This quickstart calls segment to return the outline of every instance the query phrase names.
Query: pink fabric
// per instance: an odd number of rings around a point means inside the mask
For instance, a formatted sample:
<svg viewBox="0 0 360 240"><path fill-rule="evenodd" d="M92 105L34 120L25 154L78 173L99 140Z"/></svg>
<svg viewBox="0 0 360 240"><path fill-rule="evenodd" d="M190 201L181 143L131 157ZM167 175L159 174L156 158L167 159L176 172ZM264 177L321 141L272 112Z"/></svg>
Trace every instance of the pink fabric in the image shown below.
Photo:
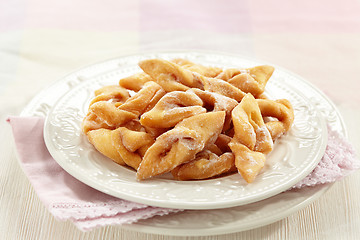
<svg viewBox="0 0 360 240"><path fill-rule="evenodd" d="M113 197L100 192L84 184L71 176L58 165L48 152L43 139L43 131L44 119L36 117L10 117L8 120L12 127L20 164L35 190L40 199L53 215L60 220L70 220L81 230L86 231L96 227L117 224L117 225L133 223L141 219L145 219L158 215L164 215L181 211L177 209L159 208L131 202ZM360 168L360 164L351 145L335 131L329 129L329 134L328 145L324 156L319 164L312 173L299 183L294 186L294 188L299 188L332 182L342 178L355 170Z"/></svg>
<svg viewBox="0 0 360 240"><path fill-rule="evenodd" d="M349 174L353 171L360 168L360 164L359 160L355 157L355 151L351 144L344 139L339 133L328 128L328 140L327 147L325 153L323 157L316 168L305 178L294 186L294 188L300 188L306 186L314 186L319 184L323 184L327 183L334 182Z"/></svg>
<svg viewBox="0 0 360 240"><path fill-rule="evenodd" d="M102 226L113 224L128 224L157 215L163 215L180 211L176 209L157 208L116 198L100 192L82 183L70 175L59 166L53 159L47 150L43 137L44 118L30 117L25 118L19 117L10 117L8 120L12 127L20 164L42 202L57 219L62 220L70 220L81 230L86 231L92 228Z"/></svg>

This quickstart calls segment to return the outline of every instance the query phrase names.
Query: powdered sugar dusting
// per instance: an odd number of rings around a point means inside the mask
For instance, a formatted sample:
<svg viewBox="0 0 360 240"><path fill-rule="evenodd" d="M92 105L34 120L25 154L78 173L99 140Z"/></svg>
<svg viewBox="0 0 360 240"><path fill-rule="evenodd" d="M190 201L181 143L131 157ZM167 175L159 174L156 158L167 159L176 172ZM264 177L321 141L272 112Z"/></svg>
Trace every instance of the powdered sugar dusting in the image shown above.
<svg viewBox="0 0 360 240"><path fill-rule="evenodd" d="M272 149L273 143L273 142L269 131L266 126L267 125L262 125L262 126L257 128L256 131L256 138L257 142L255 147L256 149L259 145L266 144L264 143L270 144L270 145Z"/></svg>
<svg viewBox="0 0 360 240"><path fill-rule="evenodd" d="M222 110L229 109L231 109L235 107L237 103L237 101L233 99L217 93L211 92L215 99L216 107Z"/></svg>

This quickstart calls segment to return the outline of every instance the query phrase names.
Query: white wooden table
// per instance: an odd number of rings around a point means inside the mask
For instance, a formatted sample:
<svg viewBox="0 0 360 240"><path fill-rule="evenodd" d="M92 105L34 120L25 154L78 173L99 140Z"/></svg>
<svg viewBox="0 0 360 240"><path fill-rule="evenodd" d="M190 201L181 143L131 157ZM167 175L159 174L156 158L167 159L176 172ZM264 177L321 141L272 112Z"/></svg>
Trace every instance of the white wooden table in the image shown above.
<svg viewBox="0 0 360 240"><path fill-rule="evenodd" d="M339 9L327 1L314 8L319 9L330 9L325 13L332 13L326 19L324 11L314 26L305 21L303 28L294 23L303 21L306 16L318 17L311 15L291 17L290 6L285 5L284 14L267 12L254 13L264 4L257 1L243 5L249 10L249 23L253 28L239 28L239 31L227 32L214 26L200 30L203 23L193 16L193 24L176 31L171 28L157 28L142 30L139 21L148 21L143 15L148 14L147 10L138 7L145 2L132 1L127 4L123 1L117 1L119 5L114 13L111 6L105 9L103 4L88 5L88 1L57 1L54 6L47 1L24 0L0 4L0 185L0 239L8 240L27 239L45 240L52 239L135 239L139 240L190 239L215 239L219 240L242 239L360 239L360 171L334 184L328 191L312 204L280 221L255 229L243 232L215 236L193 237L176 237L135 232L114 226L96 229L86 233L80 231L69 222L61 222L54 219L43 206L23 172L17 161L11 129L5 120L8 115L18 115L24 107L41 89L73 70L91 63L131 53L138 53L144 50L169 49L185 49L190 48L229 52L259 58L286 68L299 74L326 92L333 100L342 114L349 131L349 139L360 154L360 104L359 91L360 43L359 19L357 11L360 5L350 0ZM288 25L280 23L273 33L261 27L266 19L279 19L284 20L291 20ZM283 6L280 1L272 4L272 11ZM116 16L125 21L114 24L111 16ZM303 7L306 1L299 1L296 12ZM321 24L328 26L323 32L317 30ZM353 27L351 31L342 26L351 23ZM339 18L339 13L347 13L348 18ZM351 3L353 7L347 11L343 10ZM168 3L159 0L155 6ZM112 22L112 26L106 25L105 20ZM223 19L216 15L220 25ZM88 11L83 11L86 4ZM126 22L127 17L132 21Z"/></svg>

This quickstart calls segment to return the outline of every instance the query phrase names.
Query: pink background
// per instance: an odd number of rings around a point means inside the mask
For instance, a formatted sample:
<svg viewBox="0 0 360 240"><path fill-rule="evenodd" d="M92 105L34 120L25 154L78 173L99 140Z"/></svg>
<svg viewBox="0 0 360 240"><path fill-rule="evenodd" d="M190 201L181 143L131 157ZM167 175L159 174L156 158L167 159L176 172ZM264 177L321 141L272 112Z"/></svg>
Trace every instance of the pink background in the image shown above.
<svg viewBox="0 0 360 240"><path fill-rule="evenodd" d="M202 49L234 53L257 58L282 66L304 77L322 89L335 101L350 104L360 101L358 69L360 65L360 2L355 0L333 1L275 1L247 0L211 1L199 0L172 1L156 0L118 1L114 0L100 1L73 1L15 0L17 1L0 1L0 34L5 42L4 48L10 48L24 57L31 52L31 58L39 58L38 62L45 65L49 62L64 70L51 76L57 78L74 68L119 55L159 49ZM22 58L10 60L12 72L20 76L37 73L36 67ZM13 82L8 79L4 85L10 89ZM5 71L10 71L8 66Z"/></svg>

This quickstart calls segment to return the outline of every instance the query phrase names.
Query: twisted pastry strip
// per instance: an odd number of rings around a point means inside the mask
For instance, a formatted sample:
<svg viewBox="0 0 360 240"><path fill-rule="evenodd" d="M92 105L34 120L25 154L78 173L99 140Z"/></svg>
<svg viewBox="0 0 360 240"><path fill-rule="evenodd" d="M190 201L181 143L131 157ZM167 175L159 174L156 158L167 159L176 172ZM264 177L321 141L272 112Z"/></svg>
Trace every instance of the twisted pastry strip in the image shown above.
<svg viewBox="0 0 360 240"><path fill-rule="evenodd" d="M119 109L130 112L138 116L147 111L153 108L158 101L165 95L165 91L161 88L161 86L156 83L152 81L148 81L150 82L146 82L141 90L127 100L125 103L116 105Z"/></svg>
<svg viewBox="0 0 360 240"><path fill-rule="evenodd" d="M121 126L131 130L141 132L145 132L150 134L154 139L159 136L163 133L169 129L165 128L157 128L149 127L141 125L141 124L138 118L137 118L129 121Z"/></svg>
<svg viewBox="0 0 360 240"><path fill-rule="evenodd" d="M111 100L113 102L118 102L122 103L126 101L130 96L127 90L119 86L115 85L111 85L109 86L105 86L99 89L95 90L95 98L91 101L90 106L95 103L101 101L107 101Z"/></svg>
<svg viewBox="0 0 360 240"><path fill-rule="evenodd" d="M155 140L148 134L144 132L139 132L130 130L124 127L120 127L114 130L102 129L94 130L89 132L87 136L89 140L99 152L113 160L115 162L121 165L128 165L136 170L142 160L142 157L147 149Z"/></svg>
<svg viewBox="0 0 360 240"><path fill-rule="evenodd" d="M215 78L209 78L204 77L200 78L203 84L206 91L213 92L223 95L230 98L234 99L239 102L246 94L238 88L223 80Z"/></svg>
<svg viewBox="0 0 360 240"><path fill-rule="evenodd" d="M200 113L205 113L206 109L202 107L203 101L195 94L191 92L173 91L175 92L170 92L164 95L151 110L145 113L141 117L140 122L143 126L161 128L167 128L175 126L179 122L184 119Z"/></svg>
<svg viewBox="0 0 360 240"><path fill-rule="evenodd" d="M223 126L225 116L225 112L211 112L209 113L204 113L187 118L180 122L172 129L159 136L154 143L146 152L137 172L137 179L141 180L148 178L170 171L181 164L192 160L198 152L202 151L206 146L214 143L220 133Z"/></svg>
<svg viewBox="0 0 360 240"><path fill-rule="evenodd" d="M178 180L206 179L234 170L235 165L234 164L234 155L230 152L225 153L219 156L216 154L208 150L204 150L196 155L196 158L192 161L179 166L171 172L174 178Z"/></svg>
<svg viewBox="0 0 360 240"><path fill-rule="evenodd" d="M237 106L238 102L235 100L220 94L213 92L203 91L203 90L192 88L194 89L190 89L186 92L191 92L195 93L198 97L200 97L204 104L202 105L209 111L225 111L226 114L223 132L227 131L230 127L231 123L231 111Z"/></svg>
<svg viewBox="0 0 360 240"><path fill-rule="evenodd" d="M116 149L112 136L114 132L111 130L103 128L102 128L88 132L87 137L89 141L98 151L118 164L122 165L126 165L123 159L119 153Z"/></svg>
<svg viewBox="0 0 360 240"><path fill-rule="evenodd" d="M227 68L217 75L216 78L221 79L225 81L229 81L232 78L240 74L244 74L248 73L248 70L244 69L236 68Z"/></svg>
<svg viewBox="0 0 360 240"><path fill-rule="evenodd" d="M133 96L129 98L127 98L125 102L118 101L114 103L110 101L98 101L90 105L88 113L82 123L82 128L84 133L88 133L89 131L101 128L114 129L126 124L128 121L136 119L142 113L152 108L165 93L161 86L152 81L144 84L143 88ZM95 96L95 101L101 97L106 100L109 96L114 96L113 93L124 88L118 87L115 92L107 88L103 88L94 93L99 95ZM126 95L122 94L123 98L126 98Z"/></svg>
<svg viewBox="0 0 360 240"><path fill-rule="evenodd" d="M273 140L277 139L279 137L285 133L289 130L294 120L294 113L293 108L291 104L288 100L284 99L277 100L263 99L256 99L260 110L263 117L270 117L278 119L266 122L266 126L270 133Z"/></svg>
<svg viewBox="0 0 360 240"><path fill-rule="evenodd" d="M243 99L239 105L233 109L232 114L232 119L234 127L234 138L238 142L244 145L250 149L256 151L266 153L270 152L272 150L273 144L271 136L268 130L265 125L258 105L255 99L251 94L247 94Z"/></svg>
<svg viewBox="0 0 360 240"><path fill-rule="evenodd" d="M124 110L118 109L113 103L106 101L100 101L95 103L90 106L89 111L87 115L84 119L82 123L82 129L84 133L101 128L110 129L114 129L131 120L137 118L135 114Z"/></svg>
<svg viewBox="0 0 360 240"><path fill-rule="evenodd" d="M235 164L239 172L248 183L253 182L255 178L263 167L265 162L265 153L271 152L273 145L271 135L266 127L261 115L260 110L255 99L251 94L247 94L236 108L232 111L232 118L234 126L234 136L229 145L235 156Z"/></svg>
<svg viewBox="0 0 360 240"><path fill-rule="evenodd" d="M174 59L171 61L190 71L198 73L206 77L215 77L222 72L222 69L217 67L211 67L205 66L198 64L196 64L190 61L185 59L177 58L178 59Z"/></svg>
<svg viewBox="0 0 360 240"><path fill-rule="evenodd" d="M142 132L133 131L123 127L121 127L115 130L112 136L113 144L125 163L129 166L137 170L147 149L153 144L154 140L148 133Z"/></svg>
<svg viewBox="0 0 360 240"><path fill-rule="evenodd" d="M204 179L220 175L226 173L230 173L236 171L236 168L234 160L234 155L228 145L232 138L228 136L220 133L217 139L214 144L208 145L205 150L202 151L196 155L195 159L187 163L185 163L177 167L173 170L171 172L174 178L178 180Z"/></svg>
<svg viewBox="0 0 360 240"><path fill-rule="evenodd" d="M137 73L128 77L120 79L119 81L119 85L124 88L137 92L142 89L145 83L154 80L149 75L143 72L139 73Z"/></svg>
<svg viewBox="0 0 360 240"><path fill-rule="evenodd" d="M249 148L233 139L229 144L229 146L231 149L235 156L235 166L237 167L238 171L247 183L249 183L253 182L258 174L264 166L265 162L265 154L258 152L250 150Z"/></svg>
<svg viewBox="0 0 360 240"><path fill-rule="evenodd" d="M250 93L257 97L263 93L266 85L269 79L272 75L274 71L274 67L266 65L258 66L252 68L242 69L226 69L215 78L219 78L228 82L241 90L246 93Z"/></svg>
<svg viewBox="0 0 360 240"><path fill-rule="evenodd" d="M191 87L202 88L202 84L200 80L200 75L192 72L186 69L175 63L166 60L156 59L145 60L140 62L139 65L142 70L153 78L153 81L155 81L160 85L161 85L164 90L168 92L175 91L185 91Z"/></svg>

